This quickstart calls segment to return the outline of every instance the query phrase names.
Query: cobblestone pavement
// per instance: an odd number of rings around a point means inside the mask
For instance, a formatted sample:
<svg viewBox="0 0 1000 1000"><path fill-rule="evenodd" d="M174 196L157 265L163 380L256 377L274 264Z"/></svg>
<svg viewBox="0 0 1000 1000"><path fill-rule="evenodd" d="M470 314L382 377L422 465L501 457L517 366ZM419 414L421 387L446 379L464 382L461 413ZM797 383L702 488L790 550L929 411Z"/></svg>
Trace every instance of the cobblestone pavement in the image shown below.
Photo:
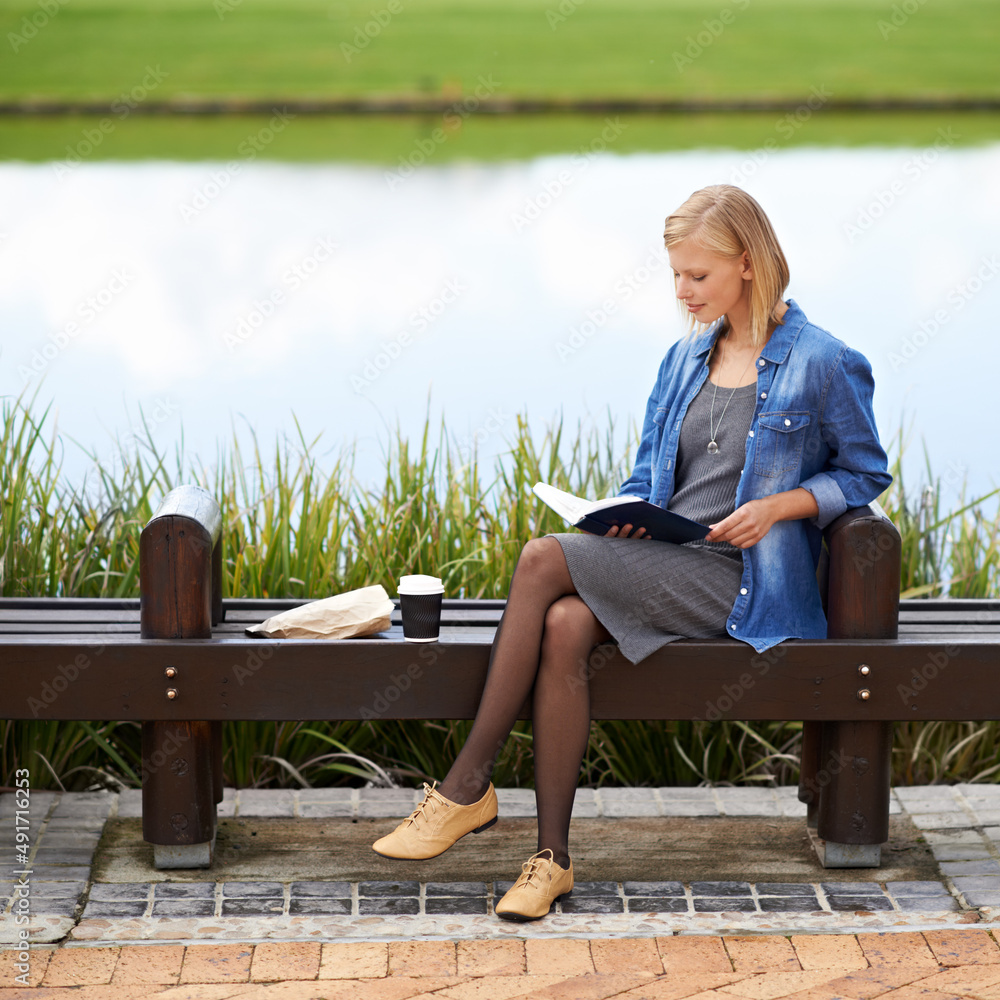
<svg viewBox="0 0 1000 1000"><path fill-rule="evenodd" d="M994 999L1000 996L1000 949L990 932L978 928L892 934L757 936L671 936L651 938L422 941L333 943L301 942L244 944L44 947L32 949L26 988L10 985L18 973L17 952L0 952L0 999L59 997L80 1000L139 1000L148 996L172 1000L270 1000L400 1000L435 997L450 1000L506 1000L536 998L555 1000L602 1000L613 997L647 1000L714 999L749 1000L889 997L897 1000Z"/></svg>
<svg viewBox="0 0 1000 1000"><path fill-rule="evenodd" d="M89 868L107 818L140 816L141 793L36 793L31 797L30 916L33 942L82 941L323 939L510 936L667 934L677 932L809 931L943 927L1000 917L1000 792L997 786L961 785L895 789L892 812L906 813L928 842L941 873L938 880L879 882L877 870L858 870L858 881L802 882L667 881L581 882L544 922L513 926L492 916L492 903L509 888L510 882L324 881L279 881L265 871L253 880L186 883L179 881L93 882ZM794 788L645 789L579 790L575 817L728 816L804 816ZM220 817L402 817L420 800L420 790L333 789L292 791L227 790ZM0 930L0 942L15 942L18 897L13 874L0 887L6 908ZM499 790L501 815L511 818L534 815L534 793L524 790ZM0 843L0 871L14 871L17 857L12 840L9 848ZM0 825L12 819L13 795L0 796Z"/></svg>

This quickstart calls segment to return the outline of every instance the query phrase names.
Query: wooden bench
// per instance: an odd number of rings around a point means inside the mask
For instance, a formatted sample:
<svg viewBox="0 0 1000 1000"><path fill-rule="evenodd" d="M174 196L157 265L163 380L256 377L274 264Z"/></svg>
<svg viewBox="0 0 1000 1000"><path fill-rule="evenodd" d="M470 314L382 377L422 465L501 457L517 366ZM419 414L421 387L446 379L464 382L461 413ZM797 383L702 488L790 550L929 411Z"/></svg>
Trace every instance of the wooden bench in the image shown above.
<svg viewBox="0 0 1000 1000"><path fill-rule="evenodd" d="M181 487L167 496L140 536L141 600L11 598L0 600L0 673L6 718L53 720L135 720L142 723L143 830L160 867L209 866L222 787L221 722L227 720L469 719L474 716L485 679L491 643L505 603L501 600L445 600L441 641L423 646L404 642L396 611L391 630L376 637L340 641L262 640L245 635L244 628L302 600L221 599L221 514L211 495L196 487ZM819 569L826 588L830 639L788 641L762 654L731 639L677 641L633 666L611 645L596 646L590 661L593 718L597 719L805 720L799 798L808 804L809 821L825 845L821 858L828 867L873 867L880 863L880 845L887 839L892 721L1000 719L1000 600L899 600L899 536L876 505L846 512L825 531L829 559Z"/></svg>

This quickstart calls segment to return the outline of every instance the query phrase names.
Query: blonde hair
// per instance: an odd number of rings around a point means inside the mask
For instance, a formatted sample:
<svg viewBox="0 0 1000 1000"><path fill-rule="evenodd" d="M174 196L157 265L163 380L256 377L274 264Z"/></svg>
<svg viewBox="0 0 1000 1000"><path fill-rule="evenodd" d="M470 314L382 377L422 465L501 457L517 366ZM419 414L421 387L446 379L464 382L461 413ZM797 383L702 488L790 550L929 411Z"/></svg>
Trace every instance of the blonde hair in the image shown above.
<svg viewBox="0 0 1000 1000"><path fill-rule="evenodd" d="M741 189L724 183L703 188L693 193L677 210L667 217L664 232L664 242L667 249L689 238L710 254L736 261L746 251L755 275L750 282L749 334L754 347L761 347L767 338L769 322L782 323L774 313L789 282L788 264L770 222L757 200ZM688 334L701 333L708 327L698 322L678 299L679 310L688 317Z"/></svg>

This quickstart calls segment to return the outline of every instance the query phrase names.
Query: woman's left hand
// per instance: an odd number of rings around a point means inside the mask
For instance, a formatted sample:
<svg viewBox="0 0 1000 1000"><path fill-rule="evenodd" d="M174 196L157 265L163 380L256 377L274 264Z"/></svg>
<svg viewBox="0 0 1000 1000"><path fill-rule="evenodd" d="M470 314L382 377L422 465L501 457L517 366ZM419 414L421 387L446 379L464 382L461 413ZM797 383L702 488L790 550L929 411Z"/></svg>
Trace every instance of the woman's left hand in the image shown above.
<svg viewBox="0 0 1000 1000"><path fill-rule="evenodd" d="M770 498L762 498L746 502L725 519L710 526L711 530L704 540L709 541L726 541L739 548L748 548L760 541L768 532L777 519L773 504L768 502Z"/></svg>

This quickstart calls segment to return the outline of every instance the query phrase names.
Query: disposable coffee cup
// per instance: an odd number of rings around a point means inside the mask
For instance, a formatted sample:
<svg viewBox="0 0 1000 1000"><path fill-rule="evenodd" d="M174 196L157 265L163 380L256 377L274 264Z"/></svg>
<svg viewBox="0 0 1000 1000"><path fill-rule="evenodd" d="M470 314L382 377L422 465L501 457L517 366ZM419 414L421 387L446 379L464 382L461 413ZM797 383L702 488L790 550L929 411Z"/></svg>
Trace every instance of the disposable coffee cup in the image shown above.
<svg viewBox="0 0 1000 1000"><path fill-rule="evenodd" d="M441 579L426 575L409 575L400 577L398 590L404 637L405 641L418 642L436 642L439 637L443 588Z"/></svg>

